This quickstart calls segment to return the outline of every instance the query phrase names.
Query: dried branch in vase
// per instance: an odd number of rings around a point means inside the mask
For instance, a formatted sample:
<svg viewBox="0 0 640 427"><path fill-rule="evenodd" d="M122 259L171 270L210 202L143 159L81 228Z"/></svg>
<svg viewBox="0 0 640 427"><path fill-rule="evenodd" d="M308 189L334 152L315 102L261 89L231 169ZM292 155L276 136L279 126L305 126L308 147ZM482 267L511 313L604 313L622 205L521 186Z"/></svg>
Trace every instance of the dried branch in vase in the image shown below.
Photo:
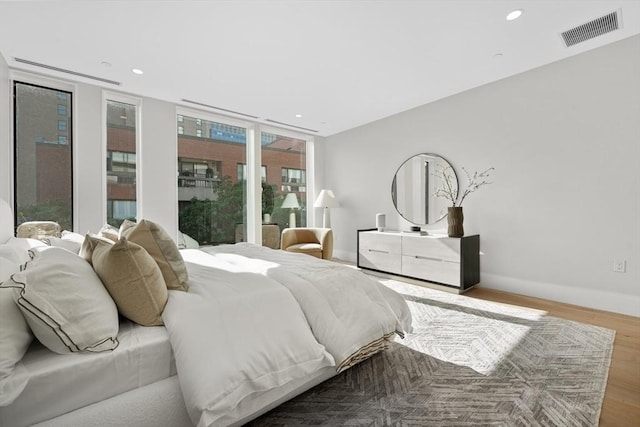
<svg viewBox="0 0 640 427"><path fill-rule="evenodd" d="M442 181L442 187L437 189L434 193L435 197L444 198L450 201L452 207L461 206L466 197L470 194L476 191L482 186L492 184L486 180L495 168L491 167L481 172L476 171L471 175L463 166L462 169L466 174L467 180L467 185L458 203L459 188L456 183L456 179L452 169L439 167L434 174L434 175Z"/></svg>

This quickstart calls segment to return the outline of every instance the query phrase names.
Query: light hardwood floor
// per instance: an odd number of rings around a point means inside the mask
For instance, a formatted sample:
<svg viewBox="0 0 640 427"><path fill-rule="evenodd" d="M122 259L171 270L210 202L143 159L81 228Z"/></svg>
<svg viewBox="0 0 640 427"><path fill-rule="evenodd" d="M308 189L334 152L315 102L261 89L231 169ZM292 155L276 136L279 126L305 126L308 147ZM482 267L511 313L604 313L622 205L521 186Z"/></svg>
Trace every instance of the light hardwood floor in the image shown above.
<svg viewBox="0 0 640 427"><path fill-rule="evenodd" d="M469 297L527 307L546 311L548 315L615 330L616 334L614 342L613 354L601 413L600 422L600 427L640 427L640 317L634 317L546 300L478 287L467 291L464 295Z"/></svg>

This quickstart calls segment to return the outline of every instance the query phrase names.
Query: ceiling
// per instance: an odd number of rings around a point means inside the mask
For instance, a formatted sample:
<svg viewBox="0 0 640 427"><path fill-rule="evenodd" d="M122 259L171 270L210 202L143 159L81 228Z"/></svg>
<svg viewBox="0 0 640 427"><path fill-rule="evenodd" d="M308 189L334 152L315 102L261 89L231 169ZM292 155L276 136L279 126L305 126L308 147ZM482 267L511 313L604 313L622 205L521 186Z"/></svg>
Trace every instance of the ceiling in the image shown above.
<svg viewBox="0 0 640 427"><path fill-rule="evenodd" d="M147 1L143 0L113 1L0 1L0 52L11 67L99 85L112 90L162 99L188 106L184 99L256 117L261 123L270 120L312 130L311 134L329 136L451 95L635 35L640 33L640 0L592 0L520 1L516 0L418 1L391 0L313 1ZM622 28L568 48L559 33L619 9L622 13ZM121 83L118 86L18 62L17 58ZM507 22L506 15L515 8L525 10L521 18ZM141 76L131 73L133 67L145 71Z"/></svg>

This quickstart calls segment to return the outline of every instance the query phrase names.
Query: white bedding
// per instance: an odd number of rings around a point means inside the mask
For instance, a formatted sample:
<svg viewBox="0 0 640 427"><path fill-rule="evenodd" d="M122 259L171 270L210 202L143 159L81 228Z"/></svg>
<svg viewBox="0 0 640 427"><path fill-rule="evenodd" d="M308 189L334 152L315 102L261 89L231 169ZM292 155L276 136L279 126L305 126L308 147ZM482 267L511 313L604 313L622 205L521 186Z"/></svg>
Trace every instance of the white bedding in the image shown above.
<svg viewBox="0 0 640 427"><path fill-rule="evenodd" d="M113 352L92 353L55 354L36 341L21 361L29 374L29 382L20 396L9 406L0 408L0 426L18 427L29 425L56 417L76 409L175 375L175 365L166 329L162 327L142 327L127 321L121 323L118 337L120 344Z"/></svg>
<svg viewBox="0 0 640 427"><path fill-rule="evenodd" d="M204 426L232 424L242 417L247 401L259 399L262 394L291 382L302 382L330 366L336 372L343 368L353 354L395 332L401 333L410 329L410 312L402 298L362 273L348 267L300 254L293 254L248 244L237 244L194 250L181 250L189 271L190 289L188 293L171 291L163 316L174 351L179 379L188 412L195 425Z"/></svg>
<svg viewBox="0 0 640 427"><path fill-rule="evenodd" d="M363 347L385 336L390 336L395 332L402 336L411 329L411 314L403 298L374 279L353 268L302 254L286 252L246 243L203 248L203 251L229 263L236 269L269 277L288 289L299 303L316 338L335 359L339 371L349 366L350 357Z"/></svg>

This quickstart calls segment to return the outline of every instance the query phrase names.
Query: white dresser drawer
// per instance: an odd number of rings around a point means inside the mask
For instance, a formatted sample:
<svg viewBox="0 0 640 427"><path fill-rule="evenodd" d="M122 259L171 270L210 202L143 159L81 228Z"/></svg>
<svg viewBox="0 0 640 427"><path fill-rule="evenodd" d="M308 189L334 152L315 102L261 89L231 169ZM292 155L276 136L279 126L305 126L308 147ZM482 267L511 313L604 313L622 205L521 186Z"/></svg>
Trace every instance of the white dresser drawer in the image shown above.
<svg viewBox="0 0 640 427"><path fill-rule="evenodd" d="M401 274L401 255L397 253L381 252L374 249L366 249L361 247L358 255L359 267L367 268L387 272L394 274Z"/></svg>
<svg viewBox="0 0 640 427"><path fill-rule="evenodd" d="M455 286L460 286L460 280L461 276L460 269L460 263L443 260L438 260L430 258L424 258L412 256L402 256L402 275L408 276L416 278L445 284Z"/></svg>
<svg viewBox="0 0 640 427"><path fill-rule="evenodd" d="M437 238L422 236L417 236L403 235L402 242L402 251L403 255L412 256L417 256L437 260L444 260L456 262L460 262L460 239L441 237Z"/></svg>
<svg viewBox="0 0 640 427"><path fill-rule="evenodd" d="M358 259L360 267L368 268L397 274L401 274L401 238L400 234L371 232L364 232L359 235Z"/></svg>
<svg viewBox="0 0 640 427"><path fill-rule="evenodd" d="M401 253L402 241L401 235L396 233L364 232L359 235L360 240L359 244L361 248L375 249L380 252L385 252L399 254Z"/></svg>

